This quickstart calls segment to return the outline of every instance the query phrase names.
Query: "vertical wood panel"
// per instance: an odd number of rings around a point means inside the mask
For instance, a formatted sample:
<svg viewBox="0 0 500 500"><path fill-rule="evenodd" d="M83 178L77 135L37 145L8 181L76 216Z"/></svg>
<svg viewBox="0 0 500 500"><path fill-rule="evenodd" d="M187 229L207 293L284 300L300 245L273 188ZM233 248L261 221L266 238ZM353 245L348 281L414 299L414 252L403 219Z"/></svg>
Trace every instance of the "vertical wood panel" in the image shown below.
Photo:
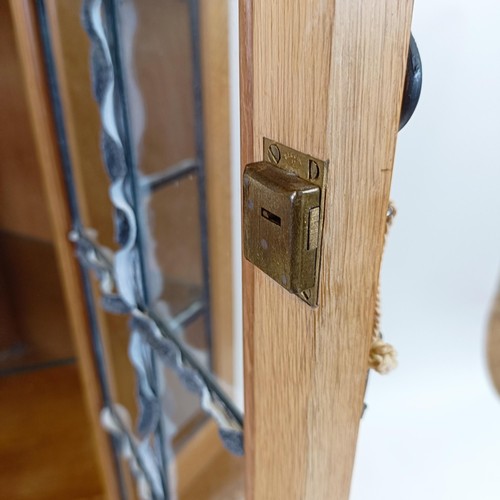
<svg viewBox="0 0 500 500"><path fill-rule="evenodd" d="M22 76L16 48L14 31L8 2L0 2L0 59L2 66L0 77L0 110L2 117L0 124L0 227L10 232L48 241L51 237L50 221L45 203L39 166L37 160L33 135L29 123L29 113L23 88L20 84Z"/></svg>
<svg viewBox="0 0 500 500"><path fill-rule="evenodd" d="M88 436L92 432L80 386L77 366L60 366L55 368L32 371L2 378L0 388L0 478L2 499L17 500L104 500L103 491L92 441Z"/></svg>
<svg viewBox="0 0 500 500"><path fill-rule="evenodd" d="M229 384L233 381L233 290L232 284L231 219L238 214L231 214L229 88L228 45L228 0L205 0L200 3L200 42L202 54L202 73L205 146L205 163L209 251L210 259L210 282L214 360L214 372Z"/></svg>
<svg viewBox="0 0 500 500"><path fill-rule="evenodd" d="M412 0L351 0L290 2L286 1L242 0L241 46L242 68L242 164L262 159L262 141L265 136L317 157L330 161L326 197L319 307L312 309L248 263L244 264L245 384L246 413L247 493L248 499L348 499L367 369L367 359L374 316L375 297L383 244L384 223L389 193L409 37Z"/></svg>

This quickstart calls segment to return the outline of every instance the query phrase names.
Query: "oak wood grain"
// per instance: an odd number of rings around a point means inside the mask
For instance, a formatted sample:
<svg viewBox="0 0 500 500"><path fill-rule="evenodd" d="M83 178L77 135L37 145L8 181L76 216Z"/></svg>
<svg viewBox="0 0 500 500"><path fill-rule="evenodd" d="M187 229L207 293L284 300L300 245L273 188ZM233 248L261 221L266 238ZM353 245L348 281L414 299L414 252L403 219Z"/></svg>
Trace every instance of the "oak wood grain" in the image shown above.
<svg viewBox="0 0 500 500"><path fill-rule="evenodd" d="M242 117L242 164L261 160L263 136L330 162L326 193L322 264L320 274L319 305L315 310L284 290L261 271L244 263L245 424L247 499L297 499L348 499L367 370L367 359L374 316L375 299L383 242L385 214L388 202L409 37L412 0L350 0L294 2L285 1L245 0L241 2Z"/></svg>
<svg viewBox="0 0 500 500"><path fill-rule="evenodd" d="M208 0L200 3L200 37L202 72L205 154L205 165L210 266L210 282L215 374L231 385L233 378L233 311L232 260L231 242L232 238L231 223L232 217L238 214L231 214L230 149L229 89L228 32L228 9L227 0Z"/></svg>
<svg viewBox="0 0 500 500"><path fill-rule="evenodd" d="M59 500L105 498L92 441L89 437L93 431L85 408L77 366L67 366L41 370L2 378L0 382L0 476L2 498L12 500Z"/></svg>
<svg viewBox="0 0 500 500"><path fill-rule="evenodd" d="M207 422L203 427L178 455L176 463L178 472L178 493L180 500L239 500L244 498L244 459L233 455L223 448L216 425L212 422Z"/></svg>

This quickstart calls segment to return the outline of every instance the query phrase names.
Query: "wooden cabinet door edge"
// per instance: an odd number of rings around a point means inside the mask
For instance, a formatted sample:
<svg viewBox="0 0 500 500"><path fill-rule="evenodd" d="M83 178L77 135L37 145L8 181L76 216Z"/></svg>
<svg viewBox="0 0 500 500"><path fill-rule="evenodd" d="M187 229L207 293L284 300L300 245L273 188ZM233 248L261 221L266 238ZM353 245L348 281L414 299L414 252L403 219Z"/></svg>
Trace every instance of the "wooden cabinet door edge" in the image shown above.
<svg viewBox="0 0 500 500"><path fill-rule="evenodd" d="M240 64L242 165L263 159L262 144L264 136L330 163L326 194L319 304L315 309L290 294L249 262L243 261L244 317L246 499L251 500L341 500L348 499L366 378L378 280L410 32L412 0L331 0L299 0L240 0Z"/></svg>

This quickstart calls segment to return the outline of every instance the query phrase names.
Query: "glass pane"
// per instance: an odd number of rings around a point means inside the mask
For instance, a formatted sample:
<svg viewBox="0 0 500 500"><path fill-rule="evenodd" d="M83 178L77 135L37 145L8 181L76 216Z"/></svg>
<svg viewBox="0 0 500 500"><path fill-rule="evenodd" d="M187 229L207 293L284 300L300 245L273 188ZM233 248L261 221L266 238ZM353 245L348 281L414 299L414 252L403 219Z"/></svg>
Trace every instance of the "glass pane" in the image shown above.
<svg viewBox="0 0 500 500"><path fill-rule="evenodd" d="M191 1L165 0L158 2L146 2L126 0L120 3L118 26L124 57L125 77L130 112L129 116L138 170L145 175L158 173L186 159L197 159L196 134L196 121L193 84L192 37L189 14Z"/></svg>
<svg viewBox="0 0 500 500"><path fill-rule="evenodd" d="M155 274L160 273L163 277L163 284L155 283L154 296L167 298L170 293L172 308L172 314L178 313L193 301L202 298L203 278L203 267L197 179L192 175L159 189L150 196L148 210L149 231L148 238L152 251L149 259L150 265L151 280L155 280ZM156 270L153 265L157 264Z"/></svg>
<svg viewBox="0 0 500 500"><path fill-rule="evenodd" d="M172 474L176 463L179 491L186 491L194 485L188 463L197 456L206 465L216 457L227 465L239 463L237 459L227 458L218 434L218 425L226 442L241 452L241 416L230 403L233 363L231 289L219 285L231 281L230 245L209 255L210 235L203 142L205 138L200 76L198 10L197 2L132 2L86 2L83 18L89 36L100 55L93 59L88 37L79 23L76 5L58 0L51 21L71 156L72 169L81 218L72 234L84 263L98 273L92 290L111 398L103 418L104 425L124 444L138 451L137 485L141 485L143 472L155 498L161 498L177 484ZM111 73L114 81L112 109L105 106L103 90ZM125 432L123 426L125 409L134 425ZM228 143L219 161L228 171ZM211 223L212 228L229 216L227 210ZM93 79L89 77L89 62L93 64ZM221 291L214 299L212 289ZM219 224L218 231L229 231ZM234 466L241 475L241 464ZM225 326L224 338L219 325ZM219 270L213 263L219 258ZM227 382L217 382L219 375Z"/></svg>
<svg viewBox="0 0 500 500"><path fill-rule="evenodd" d="M216 325L225 324L231 328L232 309L214 308L214 302L220 299L212 292L222 295L221 286L214 286L223 274L230 280L231 273L230 248L219 247L215 253L210 254L213 227L217 224L207 205L217 193L208 194L206 183L212 180L206 166L204 143L207 138L204 128L202 81L199 52L198 2L180 2L172 0L156 3L136 2L129 0L120 3L117 20L123 57L123 67L128 117L131 133L136 184L140 185L139 204L145 216L141 219L142 249L148 272L149 293L155 309L166 323L194 308L197 314L200 307L206 310L204 331L198 333L197 346L205 351L204 357L215 375L231 380L219 367L231 365L232 361L224 360L218 352L224 342ZM229 172L228 157L228 143L220 158L220 166ZM214 259L221 259L221 253L225 269L214 267ZM224 338L232 345L232 332ZM221 229L230 235L230 227ZM227 217L225 213L219 215L217 219ZM226 384L226 391L231 393L232 389ZM213 175L222 176L215 169ZM225 350L231 358L233 354Z"/></svg>

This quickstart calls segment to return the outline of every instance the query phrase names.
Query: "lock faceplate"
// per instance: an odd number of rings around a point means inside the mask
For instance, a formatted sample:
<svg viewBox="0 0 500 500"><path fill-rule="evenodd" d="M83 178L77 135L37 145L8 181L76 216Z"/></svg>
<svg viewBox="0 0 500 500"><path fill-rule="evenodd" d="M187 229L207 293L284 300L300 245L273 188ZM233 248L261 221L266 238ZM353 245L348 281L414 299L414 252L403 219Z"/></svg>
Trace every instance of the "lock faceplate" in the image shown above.
<svg viewBox="0 0 500 500"><path fill-rule="evenodd" d="M297 295L311 306L316 306L318 299L318 281L322 238L323 208L327 163L299 152L268 139L264 139L264 161L251 164L245 168L243 179L243 200L244 246L245 257L290 292Z"/></svg>

